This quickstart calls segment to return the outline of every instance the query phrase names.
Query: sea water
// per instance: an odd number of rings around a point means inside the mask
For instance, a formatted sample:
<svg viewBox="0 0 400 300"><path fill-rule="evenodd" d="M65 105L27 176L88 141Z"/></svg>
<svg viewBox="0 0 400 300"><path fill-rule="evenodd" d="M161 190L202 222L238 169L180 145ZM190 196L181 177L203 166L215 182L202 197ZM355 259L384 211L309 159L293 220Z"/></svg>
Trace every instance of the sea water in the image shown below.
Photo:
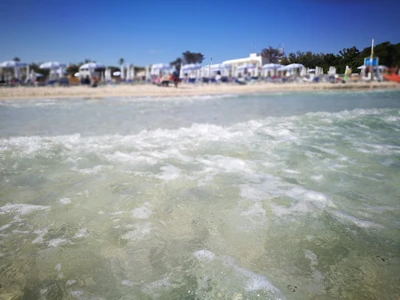
<svg viewBox="0 0 400 300"><path fill-rule="evenodd" d="M322 92L159 98L54 99L0 101L0 297L13 299L399 299L400 293L400 91L363 92Z"/></svg>

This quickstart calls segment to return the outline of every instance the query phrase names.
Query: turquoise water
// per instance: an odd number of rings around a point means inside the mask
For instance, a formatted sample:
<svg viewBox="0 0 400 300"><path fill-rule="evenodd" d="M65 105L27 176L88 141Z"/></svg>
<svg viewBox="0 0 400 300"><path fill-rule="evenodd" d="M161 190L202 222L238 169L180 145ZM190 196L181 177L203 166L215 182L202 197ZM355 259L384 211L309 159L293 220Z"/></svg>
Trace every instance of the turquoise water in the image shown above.
<svg viewBox="0 0 400 300"><path fill-rule="evenodd" d="M170 98L131 98L0 101L0 297L15 299L399 299L400 292L400 91L376 91L370 92L287 93L263 95L235 95Z"/></svg>

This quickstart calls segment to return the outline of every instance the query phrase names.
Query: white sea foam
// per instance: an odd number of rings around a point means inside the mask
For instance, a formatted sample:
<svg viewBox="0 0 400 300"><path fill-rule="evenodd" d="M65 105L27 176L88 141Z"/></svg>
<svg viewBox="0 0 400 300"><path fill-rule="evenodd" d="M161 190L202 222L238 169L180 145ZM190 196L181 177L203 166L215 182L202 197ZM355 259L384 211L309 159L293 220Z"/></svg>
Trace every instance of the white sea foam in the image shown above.
<svg viewBox="0 0 400 300"><path fill-rule="evenodd" d="M6 224L0 227L0 231L2 231L10 227L11 225L11 223L7 224Z"/></svg>
<svg viewBox="0 0 400 300"><path fill-rule="evenodd" d="M86 228L82 228L80 229L76 232L76 233L73 238L77 239L82 238L88 235L88 229Z"/></svg>
<svg viewBox="0 0 400 300"><path fill-rule="evenodd" d="M63 205L67 205L73 202L71 200L70 198L63 198L58 201Z"/></svg>
<svg viewBox="0 0 400 300"><path fill-rule="evenodd" d="M266 213L265 209L263 208L261 203L258 202L248 208L248 210L241 212L242 217L243 216L256 217L265 217Z"/></svg>
<svg viewBox="0 0 400 300"><path fill-rule="evenodd" d="M209 261L214 260L216 256L213 252L206 250L199 250L195 252L194 255L195 256L197 260L202 261Z"/></svg>
<svg viewBox="0 0 400 300"><path fill-rule="evenodd" d="M32 242L32 244L36 244L40 243L39 244L44 242L44 236L48 233L48 229L38 229L40 230L35 230L33 233L38 235Z"/></svg>
<svg viewBox="0 0 400 300"><path fill-rule="evenodd" d="M133 217L139 219L148 219L152 214L152 212L150 208L149 209L150 204L149 202L145 202L141 207L136 208L131 211Z"/></svg>
<svg viewBox="0 0 400 300"><path fill-rule="evenodd" d="M59 238L55 238L57 239L53 239L49 241L48 242L48 246L51 247L57 247L61 245L64 245L70 243L68 240Z"/></svg>
<svg viewBox="0 0 400 300"><path fill-rule="evenodd" d="M122 280L121 283L122 285L127 286L133 286L133 282L128 280Z"/></svg>
<svg viewBox="0 0 400 300"><path fill-rule="evenodd" d="M76 291L72 291L70 292L72 296L77 298L80 299L81 299L81 298L84 294L84 292L82 291L74 290Z"/></svg>
<svg viewBox="0 0 400 300"><path fill-rule="evenodd" d="M70 286L76 283L78 281L71 279L73 280L68 280L66 283L67 286Z"/></svg>
<svg viewBox="0 0 400 300"><path fill-rule="evenodd" d="M340 219L345 221L349 221L356 225L357 227L364 228L376 228L381 229L385 227L381 225L370 221L362 220L350 215L340 211L333 211L332 213Z"/></svg>
<svg viewBox="0 0 400 300"><path fill-rule="evenodd" d="M112 166L98 165L91 168L79 169L75 167L71 168L71 170L87 175L96 174L103 171L104 170L110 169L114 168Z"/></svg>
<svg viewBox="0 0 400 300"><path fill-rule="evenodd" d="M146 223L144 224L140 224L142 225L136 224L134 225L135 229L126 233L127 234L122 235L121 238L124 239L132 241L142 240L143 239L151 233L151 225L150 223Z"/></svg>
<svg viewBox="0 0 400 300"><path fill-rule="evenodd" d="M251 292L251 291L264 290L270 292L279 296L284 298L282 292L276 287L265 277L257 274L251 271L241 267L237 266L232 258L227 256L223 256L222 259L223 263L231 268L238 274L243 277L247 279L245 286L246 291Z"/></svg>
<svg viewBox="0 0 400 300"><path fill-rule="evenodd" d="M9 203L4 206L0 207L0 214L10 213L14 213L20 215L25 215L30 213L34 211L38 211L45 210L49 209L49 206L38 205L22 204L11 204Z"/></svg>
<svg viewBox="0 0 400 300"><path fill-rule="evenodd" d="M160 174L155 176L158 178L164 181L168 181L175 180L179 177L181 176L181 170L178 168L174 166L170 165L166 166L164 166L160 168L163 172Z"/></svg>

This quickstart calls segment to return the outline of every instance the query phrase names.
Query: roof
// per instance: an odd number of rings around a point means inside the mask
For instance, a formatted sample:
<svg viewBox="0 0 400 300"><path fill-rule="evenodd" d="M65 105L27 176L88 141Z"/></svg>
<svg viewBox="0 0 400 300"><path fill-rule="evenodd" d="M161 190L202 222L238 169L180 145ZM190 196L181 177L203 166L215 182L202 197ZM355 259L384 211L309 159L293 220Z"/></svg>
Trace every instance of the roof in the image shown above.
<svg viewBox="0 0 400 300"><path fill-rule="evenodd" d="M256 56L258 57L252 57L242 58L231 60L224 61L223 64L232 64L249 63L260 63L261 61L261 56Z"/></svg>

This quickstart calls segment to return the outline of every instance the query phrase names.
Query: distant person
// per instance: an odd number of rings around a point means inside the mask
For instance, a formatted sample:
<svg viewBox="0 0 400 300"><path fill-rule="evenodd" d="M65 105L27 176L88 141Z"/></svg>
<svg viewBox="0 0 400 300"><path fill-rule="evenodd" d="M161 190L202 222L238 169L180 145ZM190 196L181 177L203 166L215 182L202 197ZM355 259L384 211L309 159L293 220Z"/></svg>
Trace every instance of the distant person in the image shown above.
<svg viewBox="0 0 400 300"><path fill-rule="evenodd" d="M179 81L180 81L178 72L176 71L175 70L172 74L171 78L173 82L175 87L177 88L178 86Z"/></svg>
<svg viewBox="0 0 400 300"><path fill-rule="evenodd" d="M219 71L217 71L217 75L216 75L215 79L217 82L221 81L221 72Z"/></svg>

